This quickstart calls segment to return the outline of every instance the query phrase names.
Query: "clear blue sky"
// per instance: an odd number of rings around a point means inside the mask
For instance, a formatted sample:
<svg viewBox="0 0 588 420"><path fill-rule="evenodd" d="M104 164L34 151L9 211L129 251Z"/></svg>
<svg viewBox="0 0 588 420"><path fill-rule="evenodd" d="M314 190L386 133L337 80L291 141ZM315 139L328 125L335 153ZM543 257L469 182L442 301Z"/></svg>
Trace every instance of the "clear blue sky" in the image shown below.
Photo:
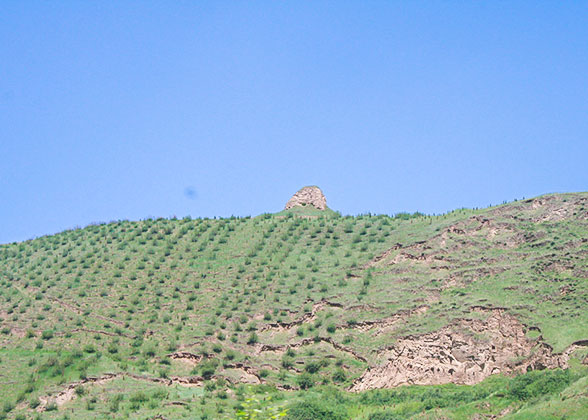
<svg viewBox="0 0 588 420"><path fill-rule="evenodd" d="M156 1L4 1L0 2L0 243L21 240L95 222L152 217L253 215L280 210L297 188L314 183L324 190L330 207L345 214L415 211L438 213L460 207L479 207L550 192L588 190L588 2L480 1L258 1L254 2Z"/></svg>

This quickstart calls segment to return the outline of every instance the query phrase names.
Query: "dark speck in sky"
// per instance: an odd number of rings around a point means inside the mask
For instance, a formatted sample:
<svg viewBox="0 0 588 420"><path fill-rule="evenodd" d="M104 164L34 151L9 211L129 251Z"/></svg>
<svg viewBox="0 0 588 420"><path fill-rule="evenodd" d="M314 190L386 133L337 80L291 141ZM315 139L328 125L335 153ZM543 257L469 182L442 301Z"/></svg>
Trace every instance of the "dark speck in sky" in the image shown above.
<svg viewBox="0 0 588 420"><path fill-rule="evenodd" d="M185 197L189 199L194 200L196 199L198 195L196 190L193 186L189 186L184 189L184 193Z"/></svg>

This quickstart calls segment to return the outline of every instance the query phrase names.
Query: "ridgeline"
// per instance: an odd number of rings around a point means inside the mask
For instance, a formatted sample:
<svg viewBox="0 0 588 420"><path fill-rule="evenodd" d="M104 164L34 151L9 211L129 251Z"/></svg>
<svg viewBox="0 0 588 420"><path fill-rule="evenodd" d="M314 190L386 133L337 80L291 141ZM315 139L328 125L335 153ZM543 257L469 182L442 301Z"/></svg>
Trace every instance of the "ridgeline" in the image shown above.
<svg viewBox="0 0 588 420"><path fill-rule="evenodd" d="M293 196L283 212L255 217L216 219L159 219L94 225L28 241L0 246L0 401L4 418L187 418L239 418L236 410L250 392L262 401L267 392L274 397L259 406L283 405L289 419L303 419L506 418L588 418L588 193L553 194L479 210L462 209L438 216L415 214L342 216L329 208L319 187L305 187Z"/></svg>

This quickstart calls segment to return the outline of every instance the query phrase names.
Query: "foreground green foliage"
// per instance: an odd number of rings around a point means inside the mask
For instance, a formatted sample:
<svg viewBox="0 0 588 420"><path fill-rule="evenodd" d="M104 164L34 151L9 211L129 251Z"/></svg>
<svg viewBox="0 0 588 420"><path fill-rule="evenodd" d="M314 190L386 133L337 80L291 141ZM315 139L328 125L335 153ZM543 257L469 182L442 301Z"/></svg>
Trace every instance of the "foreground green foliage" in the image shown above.
<svg viewBox="0 0 588 420"><path fill-rule="evenodd" d="M227 395L221 396L219 387L209 386L204 389L184 389L149 383L128 378L86 388L69 405L65 415L73 410L76 419L139 418L154 418L160 414L168 418L204 419L247 419L266 420L283 418L287 420L368 420L437 419L441 418L470 419L478 415L501 415L506 419L571 419L584 419L588 409L585 395L588 383L588 368L575 368L571 370L540 371L527 373L517 377L494 376L474 386L444 385L403 387L395 389L368 391L358 394L343 391L333 386L319 386L310 391L282 391L266 386L229 386ZM64 410L52 409L34 416L41 419L64 419ZM18 418L16 406L4 406L4 418Z"/></svg>
<svg viewBox="0 0 588 420"><path fill-rule="evenodd" d="M506 418L519 418L510 413L517 411L530 411L535 413L535 419L552 418L549 412L539 413L536 407L549 405L567 399L570 406L576 403L584 404L584 408L577 411L566 409L568 418L583 418L588 407L580 392L573 392L576 387L586 383L588 371L584 369L574 372L557 370L527 373L516 378L500 377L492 377L481 383L473 386L459 386L455 385L402 387L397 389L367 391L358 395L345 393L333 388L322 389L318 392L307 393L297 402L291 404L291 413L297 413L292 418L299 420L321 419L328 420L337 420L358 419L362 420L415 419L432 419L439 418L468 419L477 414L490 415L504 414ZM526 396L523 401L518 397L521 391Z"/></svg>
<svg viewBox="0 0 588 420"><path fill-rule="evenodd" d="M272 396L267 393L264 396L258 397L254 394L250 395L242 402L238 405L236 412L236 418L243 420L275 420L287 415L288 410L283 408L283 405L274 405L272 401Z"/></svg>

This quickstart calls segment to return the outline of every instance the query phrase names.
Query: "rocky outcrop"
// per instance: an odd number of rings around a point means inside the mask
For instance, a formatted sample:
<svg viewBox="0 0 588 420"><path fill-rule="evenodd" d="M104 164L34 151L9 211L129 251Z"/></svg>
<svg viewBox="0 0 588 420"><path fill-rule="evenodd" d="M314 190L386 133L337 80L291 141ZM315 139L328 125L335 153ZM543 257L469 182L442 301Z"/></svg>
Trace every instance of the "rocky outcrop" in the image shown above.
<svg viewBox="0 0 588 420"><path fill-rule="evenodd" d="M285 210L287 210L297 206L312 206L319 210L324 210L327 208L326 199L319 187L313 186L304 187L294 194L285 206Z"/></svg>
<svg viewBox="0 0 588 420"><path fill-rule="evenodd" d="M419 336L411 336L400 339L392 347L381 350L381 355L387 360L381 365L370 368L352 384L351 391L360 391L377 388L389 388L401 385L415 384L426 385L452 383L472 385L495 373L523 372L536 369L567 367L570 351L559 354L553 353L551 347L538 340L527 339L525 326L501 309L494 309L486 320L472 319L465 319L435 332Z"/></svg>

